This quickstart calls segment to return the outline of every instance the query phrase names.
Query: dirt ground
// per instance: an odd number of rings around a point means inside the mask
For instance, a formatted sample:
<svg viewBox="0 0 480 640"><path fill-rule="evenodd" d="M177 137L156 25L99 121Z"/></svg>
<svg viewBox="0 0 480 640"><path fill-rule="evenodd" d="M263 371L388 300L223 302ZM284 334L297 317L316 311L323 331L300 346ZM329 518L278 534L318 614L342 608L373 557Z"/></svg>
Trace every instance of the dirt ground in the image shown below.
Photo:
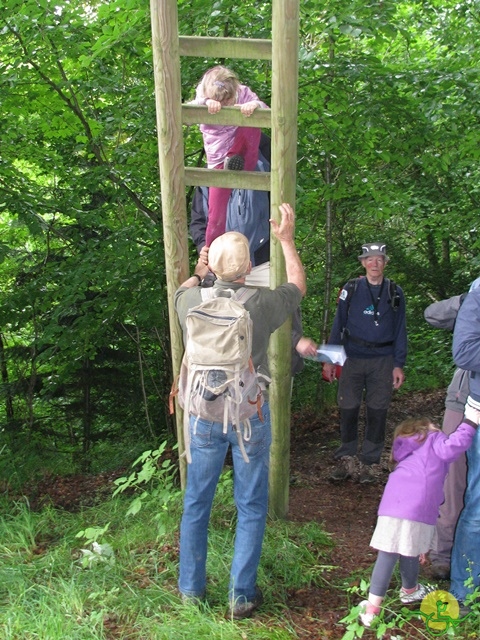
<svg viewBox="0 0 480 640"><path fill-rule="evenodd" d="M285 614L301 640L340 640L345 632L345 625L338 623L358 601L358 596L349 596L345 587L357 585L361 572L368 579L376 554L368 546L375 525L377 508L388 473L387 467L393 428L406 417L428 415L432 420L441 424L443 414L445 390L433 392L398 395L394 397L388 416L387 443L375 484L361 485L353 479L341 484L333 484L327 479L334 466L333 454L338 438L338 411L335 407L321 415L299 413L292 415L290 510L289 519L299 522L317 521L331 534L335 544L327 561L334 567L325 575L325 583L318 587L293 591L289 594L288 609ZM125 473L123 469L120 473L95 476L71 476L67 478L47 478L33 488L29 497L30 505L35 509L47 503L71 511L98 501L111 495L113 479ZM409 623L408 629L387 631L383 639L406 638L426 638L425 627L421 621ZM263 623L268 625L268 616L258 611ZM375 637L374 631L365 633L365 637ZM448 584L439 587L448 589ZM424 573L428 576L428 566Z"/></svg>

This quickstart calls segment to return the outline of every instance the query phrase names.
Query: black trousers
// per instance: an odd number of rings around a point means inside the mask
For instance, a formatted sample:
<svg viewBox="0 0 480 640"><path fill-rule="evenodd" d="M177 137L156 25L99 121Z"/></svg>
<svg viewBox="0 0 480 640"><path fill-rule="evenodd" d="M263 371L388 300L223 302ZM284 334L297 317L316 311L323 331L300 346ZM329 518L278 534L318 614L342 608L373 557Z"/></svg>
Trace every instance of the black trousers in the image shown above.
<svg viewBox="0 0 480 640"><path fill-rule="evenodd" d="M361 461L365 464L372 464L378 462L384 447L387 413L392 396L393 384L393 355L379 358L365 359L354 359L348 358L343 367L338 386L338 402L340 410L340 422L341 444L335 453L336 459L345 456L355 456L358 452L358 418L361 404L365 396L366 416L365 434L360 456Z"/></svg>

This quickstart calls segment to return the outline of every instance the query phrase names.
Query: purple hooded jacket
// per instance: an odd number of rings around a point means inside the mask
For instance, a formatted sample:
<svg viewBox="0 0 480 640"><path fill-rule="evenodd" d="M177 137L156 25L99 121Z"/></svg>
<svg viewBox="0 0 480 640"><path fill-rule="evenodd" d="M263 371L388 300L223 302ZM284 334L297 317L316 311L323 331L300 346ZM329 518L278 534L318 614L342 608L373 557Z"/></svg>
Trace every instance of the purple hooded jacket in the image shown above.
<svg viewBox="0 0 480 640"><path fill-rule="evenodd" d="M444 499L443 488L449 465L470 447L476 431L474 423L465 419L451 435L447 437L442 431L432 431L422 444L415 436L395 438L393 445L393 458L398 464L389 477L378 510L378 516L388 516L435 525L439 514L439 508Z"/></svg>

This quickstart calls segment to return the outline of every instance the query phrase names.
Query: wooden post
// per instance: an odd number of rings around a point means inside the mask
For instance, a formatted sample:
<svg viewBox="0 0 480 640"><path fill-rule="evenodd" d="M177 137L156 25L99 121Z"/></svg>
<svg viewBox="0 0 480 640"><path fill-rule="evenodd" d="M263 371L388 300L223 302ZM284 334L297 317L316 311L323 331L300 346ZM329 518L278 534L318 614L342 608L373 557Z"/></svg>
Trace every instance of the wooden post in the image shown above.
<svg viewBox="0 0 480 640"><path fill-rule="evenodd" d="M282 202L288 202L295 208L297 125L299 0L273 0L272 31L272 128L271 198L272 217L280 218L278 208ZM288 512L290 460L291 341L291 322L287 322L272 335L269 350L269 359L272 378L270 389L270 401L272 416L272 441L270 475L270 498L269 507L270 515L277 518L285 518ZM271 287L275 287L286 281L285 265L281 245L271 237Z"/></svg>
<svg viewBox="0 0 480 640"><path fill-rule="evenodd" d="M182 333L174 307L174 294L180 283L188 277L189 266L188 261L187 224L182 120L181 115L181 85L178 28L177 0L150 0L157 125L163 227L169 316L173 371L179 372L183 349ZM179 453L184 452L183 421L183 413L176 401L176 418ZM180 474L182 487L185 487L186 471L185 458L180 458Z"/></svg>

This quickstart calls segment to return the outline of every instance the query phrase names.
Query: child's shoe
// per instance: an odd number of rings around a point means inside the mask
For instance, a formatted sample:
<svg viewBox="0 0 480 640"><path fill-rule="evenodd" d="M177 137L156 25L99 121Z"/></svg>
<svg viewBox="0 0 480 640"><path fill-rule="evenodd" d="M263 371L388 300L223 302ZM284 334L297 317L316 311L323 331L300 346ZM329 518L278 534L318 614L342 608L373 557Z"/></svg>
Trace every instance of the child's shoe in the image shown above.
<svg viewBox="0 0 480 640"><path fill-rule="evenodd" d="M228 170L241 171L244 169L244 160L243 156L239 155L233 155L225 158L224 165L224 169Z"/></svg>
<svg viewBox="0 0 480 640"><path fill-rule="evenodd" d="M402 603L407 604L416 602L420 602L430 593L435 590L435 587L428 585L423 585L419 583L414 591L409 593L402 587L400 591L400 599Z"/></svg>
<svg viewBox="0 0 480 640"><path fill-rule="evenodd" d="M360 609L359 618L361 622L366 628L370 628L374 620L378 617L377 613L372 612L368 614L367 609L368 605L370 604L368 600L365 600L360 603Z"/></svg>

